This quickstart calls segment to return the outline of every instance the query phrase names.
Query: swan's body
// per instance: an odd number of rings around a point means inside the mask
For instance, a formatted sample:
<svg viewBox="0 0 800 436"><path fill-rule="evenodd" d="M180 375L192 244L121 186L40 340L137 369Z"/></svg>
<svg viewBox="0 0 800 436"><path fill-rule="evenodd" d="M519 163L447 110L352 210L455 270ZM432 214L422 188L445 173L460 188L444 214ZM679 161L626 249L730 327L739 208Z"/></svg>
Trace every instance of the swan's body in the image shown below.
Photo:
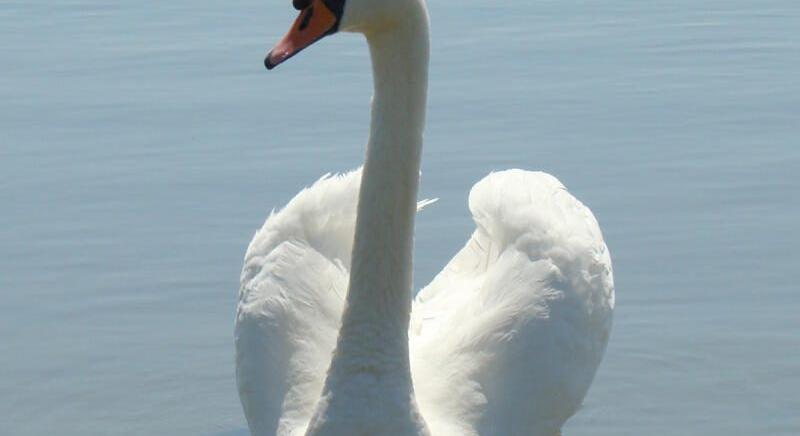
<svg viewBox="0 0 800 436"><path fill-rule="evenodd" d="M427 83L428 36L426 10L421 0L346 0L314 0L313 7L340 6L337 27L365 32L372 53L375 81L372 126L364 169L341 176L326 177L296 196L285 208L269 217L248 248L243 269L236 324L237 380L248 423L253 435L312 436L470 436L553 436L579 407L603 355L610 329L614 298L610 259L594 216L551 175L515 170L492 174L473 187L468 204L478 227L467 244L411 304L411 275L414 222ZM290 32L288 49L268 57L267 66L278 64L298 51Z"/></svg>

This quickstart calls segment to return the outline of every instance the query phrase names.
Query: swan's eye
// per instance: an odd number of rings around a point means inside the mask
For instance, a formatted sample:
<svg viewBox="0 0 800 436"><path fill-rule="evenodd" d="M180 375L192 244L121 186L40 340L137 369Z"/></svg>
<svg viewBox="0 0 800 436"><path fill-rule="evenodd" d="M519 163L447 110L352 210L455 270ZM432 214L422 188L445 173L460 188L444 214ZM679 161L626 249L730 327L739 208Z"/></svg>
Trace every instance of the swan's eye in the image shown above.
<svg viewBox="0 0 800 436"><path fill-rule="evenodd" d="M294 0L292 1L293 7L297 10L302 10L309 6L311 4L311 0Z"/></svg>

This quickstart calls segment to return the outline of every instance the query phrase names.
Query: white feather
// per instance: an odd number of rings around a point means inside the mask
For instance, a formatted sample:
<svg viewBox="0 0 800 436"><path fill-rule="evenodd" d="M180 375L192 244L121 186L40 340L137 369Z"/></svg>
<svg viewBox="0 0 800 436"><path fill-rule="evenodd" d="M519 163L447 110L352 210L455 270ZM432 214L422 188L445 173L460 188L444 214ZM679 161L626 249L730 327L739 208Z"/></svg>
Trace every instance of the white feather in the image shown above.
<svg viewBox="0 0 800 436"><path fill-rule="evenodd" d="M254 237L246 253L242 275L235 331L237 378L241 400L252 429L277 429L279 435L293 435L306 425L320 394L337 335L347 283L355 220L357 194L360 181L360 170L345 175L325 176L311 187L300 192L284 209L271 215Z"/></svg>
<svg viewBox="0 0 800 436"><path fill-rule="evenodd" d="M614 296L610 259L594 216L551 175L513 170L491 174L472 188L469 203L477 228L468 242L433 281L419 293L413 305L410 341L414 386L420 409L433 435L553 435L579 407L601 359L610 330ZM324 178L296 196L284 209L272 215L254 238L246 254L236 325L237 375L242 401L252 428L278 429L276 435L302 435L318 401L337 335L347 285L360 171Z"/></svg>
<svg viewBox="0 0 800 436"><path fill-rule="evenodd" d="M610 259L597 223L589 209L569 194L560 182L549 174L512 170L489 175L472 189L469 204L477 228L466 245L431 283L418 294L412 312L412 359L415 389L421 409L434 435L551 435L556 433L566 419L576 411L586 393L603 354L610 330L614 291Z"/></svg>

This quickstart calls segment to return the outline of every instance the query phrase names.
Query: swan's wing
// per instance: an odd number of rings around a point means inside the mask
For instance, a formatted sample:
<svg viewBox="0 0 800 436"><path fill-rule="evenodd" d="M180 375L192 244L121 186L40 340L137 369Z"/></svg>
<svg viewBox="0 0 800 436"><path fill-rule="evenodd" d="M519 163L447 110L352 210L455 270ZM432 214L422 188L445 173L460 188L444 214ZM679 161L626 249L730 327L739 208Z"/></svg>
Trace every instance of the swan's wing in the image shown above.
<svg viewBox="0 0 800 436"><path fill-rule="evenodd" d="M422 411L434 434L500 436L556 434L565 420L576 411L587 391L603 354L609 334L614 300L614 290L610 258L597 223L590 210L569 194L558 180L547 174L513 170L489 175L472 189L469 202L477 227L470 240L428 287L419 293L414 303L411 334L412 366L416 395Z"/></svg>
<svg viewBox="0 0 800 436"><path fill-rule="evenodd" d="M320 396L338 332L348 281L361 170L339 176L327 176L301 192L282 210L272 214L254 237L246 253L242 274L235 329L236 371L239 393L250 428L254 436L273 435L289 436L302 435ZM419 209L433 202L426 200L419 203Z"/></svg>
<svg viewBox="0 0 800 436"><path fill-rule="evenodd" d="M251 430L255 436L301 434L319 397L336 338L346 291L360 177L360 170L341 176L325 177L301 192L282 210L271 215L252 240L245 256L235 328L236 370L240 397Z"/></svg>

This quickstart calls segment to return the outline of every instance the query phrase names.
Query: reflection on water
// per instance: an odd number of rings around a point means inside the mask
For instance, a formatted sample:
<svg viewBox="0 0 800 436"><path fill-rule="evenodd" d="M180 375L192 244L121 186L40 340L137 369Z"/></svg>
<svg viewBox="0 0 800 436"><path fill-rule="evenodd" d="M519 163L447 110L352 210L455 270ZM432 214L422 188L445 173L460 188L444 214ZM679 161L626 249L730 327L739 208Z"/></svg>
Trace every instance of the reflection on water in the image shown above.
<svg viewBox="0 0 800 436"><path fill-rule="evenodd" d="M0 67L0 308L0 412L4 434L246 435L233 377L232 321L239 270L245 246L270 209L325 172L356 168L363 156L371 88L366 47L359 36L344 35L324 41L269 75L261 69L262 54L285 30L295 12L287 5L239 0L220 2L179 0L156 4L126 1L66 0L56 5L36 0L0 5ZM429 119L423 167L422 196L442 198L418 218L416 282L424 285L466 239L472 227L465 205L470 186L491 170L512 167L546 170L558 176L598 216L615 259L618 309L608 353L584 407L563 432L570 435L799 434L800 299L793 273L798 261L796 224L800 218L800 153L796 115L800 104L799 5L794 1L560 2L431 1L433 49Z"/></svg>

